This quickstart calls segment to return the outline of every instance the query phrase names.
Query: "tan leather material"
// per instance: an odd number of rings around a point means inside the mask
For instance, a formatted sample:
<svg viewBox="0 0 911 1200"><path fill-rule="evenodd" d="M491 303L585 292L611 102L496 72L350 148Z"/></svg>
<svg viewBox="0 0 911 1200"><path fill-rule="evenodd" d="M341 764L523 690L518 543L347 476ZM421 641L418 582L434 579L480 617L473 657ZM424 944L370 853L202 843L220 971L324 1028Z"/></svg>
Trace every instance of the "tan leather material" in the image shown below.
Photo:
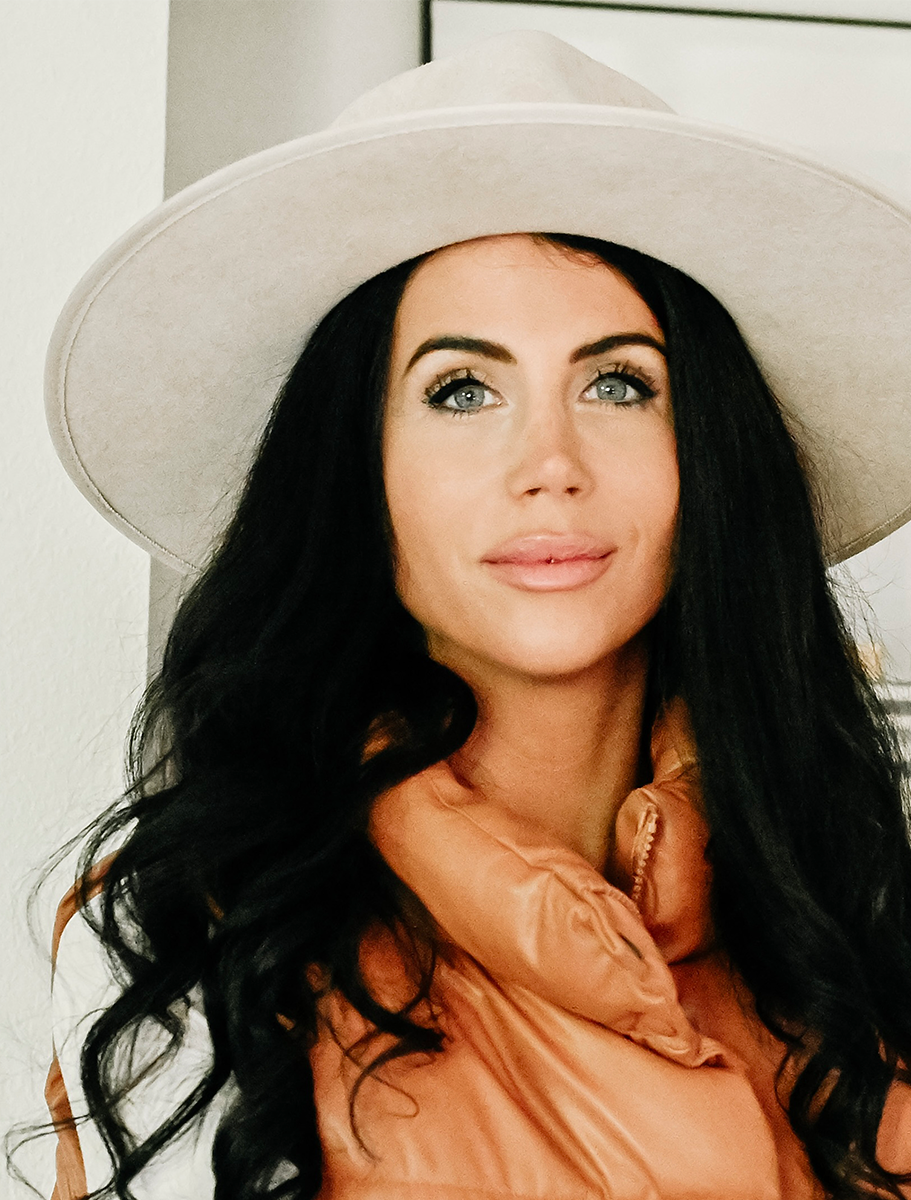
<svg viewBox="0 0 911 1200"><path fill-rule="evenodd" d="M735 1066L687 1067L597 1023L574 1014L519 986L499 986L475 959L453 948L438 968L437 985L447 1042L443 1053L384 1066L361 1085L354 1109L360 1144L349 1120L348 1098L364 1062L348 1060L340 1047L363 1030L360 1021L337 996L330 997L324 1017L336 1034L324 1036L311 1055L327 1178L321 1198L394 1194L394 1187L410 1185L427 1197L534 1197L541 1200L715 1197L726 1200L779 1200L778 1171L774 1142L747 1081Z"/></svg>
<svg viewBox="0 0 911 1200"><path fill-rule="evenodd" d="M443 764L412 778L380 799L374 808L371 831L381 853L430 911L452 943L471 955L502 985L525 987L554 1005L630 1037L673 1060L692 1065L722 1058L721 1048L699 1039L676 1003L672 976L630 899L605 880L582 857L543 834L538 827L484 801L465 802L465 789Z"/></svg>
<svg viewBox="0 0 911 1200"><path fill-rule="evenodd" d="M91 900L102 891L108 870L115 856L111 854L100 861L91 869L87 876L87 887L86 880L77 880L62 899L56 912L52 938L52 968L55 964L61 936L67 924L83 906L83 902Z"/></svg>
<svg viewBox="0 0 911 1200"><path fill-rule="evenodd" d="M694 744L684 704L676 699L654 728L651 747L653 782L632 792L619 809L615 820L614 849L604 873L634 899L643 922L668 964L710 947L714 937L709 903L711 872L706 856L709 831L701 811Z"/></svg>
<svg viewBox="0 0 911 1200"><path fill-rule="evenodd" d="M48 1076L45 1088L45 1098L51 1118L54 1123L57 1137L56 1158L56 1181L51 1200L81 1200L87 1193L86 1173L78 1134L58 1059L55 1054Z"/></svg>
<svg viewBox="0 0 911 1200"><path fill-rule="evenodd" d="M505 1198L570 1199L822 1200L824 1193L775 1093L775 1076L785 1051L752 1010L752 998L714 942L709 907L708 833L698 792L698 774L685 712L678 703L657 724L652 744L654 781L632 793L619 812L609 881L542 830L466 789L443 762L380 797L372 812L371 833L385 859L421 900L439 926L443 947L431 1001L445 1039L443 1052L389 1063L363 1078L354 1103L356 1133L348 1114L351 1091L375 1053L392 1042L368 1043L369 1026L335 993L324 998L324 1032L311 1055L328 1171L320 1200ZM407 998L391 986L399 953L389 935L370 943L365 956L368 976L389 1000ZM894 1155L911 1122L911 1101L893 1092L880 1138L881 1153ZM641 912L615 882L639 894Z"/></svg>
<svg viewBox="0 0 911 1200"><path fill-rule="evenodd" d="M895 1083L892 1087L886 1101L880 1127L877 1148L877 1152L882 1165L888 1169L897 1172L911 1170L911 1086L904 1083ZM904 1194L911 1195L911 1187L907 1187Z"/></svg>
<svg viewBox="0 0 911 1200"><path fill-rule="evenodd" d="M45 1086L45 1099L57 1136L56 1159L56 1181L51 1200L82 1200L87 1191L86 1171L78 1132L59 1061L55 1052ZM56 970L57 954L61 937L66 926L81 908L84 900L90 900L102 890L107 871L114 856L110 855L96 865L89 874L87 889L81 880L73 884L60 903L56 912L52 938L52 971Z"/></svg>

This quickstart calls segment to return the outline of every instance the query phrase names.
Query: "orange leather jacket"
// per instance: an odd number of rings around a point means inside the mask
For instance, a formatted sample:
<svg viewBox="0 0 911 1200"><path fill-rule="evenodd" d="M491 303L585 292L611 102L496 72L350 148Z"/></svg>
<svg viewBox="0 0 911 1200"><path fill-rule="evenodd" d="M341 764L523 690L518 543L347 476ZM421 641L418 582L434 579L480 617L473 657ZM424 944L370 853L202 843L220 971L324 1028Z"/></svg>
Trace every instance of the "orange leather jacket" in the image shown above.
<svg viewBox="0 0 911 1200"><path fill-rule="evenodd" d="M372 812L371 835L387 862L423 903L437 924L442 945L431 1003L446 1040L442 1052L392 1062L363 1079L349 1119L350 1089L381 1044L356 1048L370 1028L337 994L328 995L324 1007L325 1033L312 1055L326 1172L320 1200L809 1200L825 1196L775 1095L774 1080L785 1049L757 1019L749 995L712 941L705 823L699 813L692 751L683 709L677 705L656 729L652 745L654 783L631 793L617 815L614 854L607 873L618 887L550 835L465 789L442 762L380 797ZM896 1084L880 1129L880 1161L893 1169L911 1169L911 1089ZM389 936L365 946L364 968L375 989L390 1003L407 999L402 958Z"/></svg>
<svg viewBox="0 0 911 1200"><path fill-rule="evenodd" d="M372 812L371 835L386 860L423 903L436 923L441 948L429 1003L417 1012L444 1032L443 1051L394 1060L363 1076L363 1068L388 1045L338 993L328 991L321 1003L322 1035L311 1052L325 1169L319 1200L820 1200L824 1195L776 1097L774 1082L784 1049L754 1015L749 995L712 941L705 825L701 817L685 716L678 706L656 729L652 745L654 782L631 793L618 813L608 881L585 860L533 826L464 788L442 762L380 797ZM375 993L390 1006L405 1004L413 992L408 959L389 933L365 939L361 963ZM880 1128L879 1159L894 1170L911 1168L911 1088L895 1084ZM143 1200L211 1197L205 1146L178 1187L179 1162L159 1170L156 1183L136 1188ZM71 1129L60 1138L57 1200L75 1200L86 1188L81 1152ZM57 1062L48 1089L53 1115L65 1116L69 1100Z"/></svg>

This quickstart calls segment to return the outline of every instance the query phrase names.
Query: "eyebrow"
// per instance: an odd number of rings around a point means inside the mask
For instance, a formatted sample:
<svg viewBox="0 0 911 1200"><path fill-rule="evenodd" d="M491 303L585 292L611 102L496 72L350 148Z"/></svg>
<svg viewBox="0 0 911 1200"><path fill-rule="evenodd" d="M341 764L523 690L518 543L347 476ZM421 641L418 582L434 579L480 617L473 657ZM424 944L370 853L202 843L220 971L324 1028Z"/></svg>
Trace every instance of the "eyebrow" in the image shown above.
<svg viewBox="0 0 911 1200"><path fill-rule="evenodd" d="M454 350L473 353L501 362L514 364L517 360L505 346L485 339L454 335L444 335L428 339L419 346L408 362L404 374L408 373L420 358L429 353L439 350ZM570 357L570 362L574 363L609 352L621 346L630 345L643 345L651 347L666 356L665 346L659 341L646 333L632 332L610 335L577 348Z"/></svg>

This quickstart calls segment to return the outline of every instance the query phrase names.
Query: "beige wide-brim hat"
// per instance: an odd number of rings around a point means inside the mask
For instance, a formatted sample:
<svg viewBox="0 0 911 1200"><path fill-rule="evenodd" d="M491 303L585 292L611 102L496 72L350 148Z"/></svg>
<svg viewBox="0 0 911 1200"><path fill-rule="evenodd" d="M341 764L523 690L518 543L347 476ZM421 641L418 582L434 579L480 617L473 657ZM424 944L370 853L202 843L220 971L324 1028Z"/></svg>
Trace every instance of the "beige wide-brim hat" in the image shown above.
<svg viewBox="0 0 911 1200"><path fill-rule="evenodd" d="M55 328L47 366L47 415L57 451L82 492L125 535L181 572L199 568L232 509L278 388L319 318L356 285L399 262L449 243L508 232L543 231L590 235L634 247L684 270L712 291L734 315L801 442L824 501L823 534L831 562L871 545L911 517L911 212L876 189L791 151L724 127L680 117L644 88L548 34L505 34L398 76L355 101L327 130L248 157L185 189L136 225L93 266L72 294Z"/></svg>

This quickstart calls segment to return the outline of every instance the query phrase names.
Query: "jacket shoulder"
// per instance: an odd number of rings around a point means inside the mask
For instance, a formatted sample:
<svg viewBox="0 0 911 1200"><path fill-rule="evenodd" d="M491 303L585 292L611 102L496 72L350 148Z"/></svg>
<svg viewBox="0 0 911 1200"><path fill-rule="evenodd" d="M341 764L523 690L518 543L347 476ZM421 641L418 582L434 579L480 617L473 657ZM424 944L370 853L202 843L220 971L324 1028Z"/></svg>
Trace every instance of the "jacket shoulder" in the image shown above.
<svg viewBox="0 0 911 1200"><path fill-rule="evenodd" d="M54 926L52 946L53 977L52 992L53 1058L44 1095L57 1133L56 1182L52 1200L81 1200L87 1193L108 1183L112 1164L97 1126L90 1120L81 1081L81 1054L85 1039L98 1017L120 996L122 990L101 943L81 911L85 903L98 906L111 860L107 858L95 868L85 883L80 879L60 901ZM202 1006L193 1003L187 1015L185 1039L177 1054L130 1095L124 1112L129 1123L138 1135L145 1136L176 1108L179 1098L190 1091L210 1060L211 1043ZM196 1136L180 1137L152 1161L131 1186L137 1200L210 1200L215 1195L210 1152L221 1107L213 1104ZM138 1043L140 1054L152 1056L161 1048L161 1034L144 1029Z"/></svg>

